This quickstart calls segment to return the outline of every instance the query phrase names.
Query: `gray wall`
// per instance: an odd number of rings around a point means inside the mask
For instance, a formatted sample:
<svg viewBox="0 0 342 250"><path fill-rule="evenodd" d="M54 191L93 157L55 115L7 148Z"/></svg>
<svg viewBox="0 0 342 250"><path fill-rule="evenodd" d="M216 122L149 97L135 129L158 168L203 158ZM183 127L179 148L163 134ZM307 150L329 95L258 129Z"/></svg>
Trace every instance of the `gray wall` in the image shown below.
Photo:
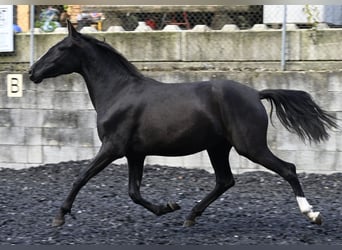
<svg viewBox="0 0 342 250"><path fill-rule="evenodd" d="M137 65L145 74L162 81L172 83L223 78L237 80L258 89L271 88L299 89L308 91L322 107L342 119L342 73L341 69L342 54L335 51L342 45L342 30L327 29L316 31L317 39L312 41L312 31L304 30L289 31L289 42L291 48L287 57L292 60L287 66L291 71L279 72L280 48L281 31L277 30L221 31L197 32L193 31L167 32L119 32L115 33L101 32L93 34L102 40L104 36L107 42L111 44ZM0 57L0 167L22 168L63 161L87 159L94 157L100 145L96 129L96 115L91 104L83 79L77 73L43 81L39 86L29 81L26 71L29 59L29 34L16 35L16 55L12 56ZM331 173L342 171L342 135L341 130L332 131L330 140L319 145L305 144L294 135L285 130L275 117L275 127L269 126L268 144L276 154L285 160L296 163L298 171ZM212 171L206 153L180 158L160 157L149 157L145 162L190 167L199 167ZM6 77L8 73L24 73L24 88L23 97L7 97ZM65 36L65 34L37 34L35 38L36 50L36 57L40 56L50 47ZM233 152L231 158L233 171L237 173L261 168ZM268 102L263 102L269 110ZM339 123L342 128L341 119Z"/></svg>
<svg viewBox="0 0 342 250"><path fill-rule="evenodd" d="M281 57L281 42L282 32L278 29L258 29L230 31L224 30L201 32L195 29L188 31L117 32L97 32L90 34L101 40L105 40L122 53L131 61L141 64L150 69L167 69L200 68L239 69L243 68L254 69L279 69ZM287 70L340 70L342 66L342 54L336 49L342 47L342 29L323 29L317 30L296 29L287 31ZM15 36L16 55L0 57L0 70L22 70L27 68L30 57L29 49L30 39L30 33L20 33ZM46 52L51 46L65 37L66 33L38 33L34 35L35 44L34 48L36 59Z"/></svg>

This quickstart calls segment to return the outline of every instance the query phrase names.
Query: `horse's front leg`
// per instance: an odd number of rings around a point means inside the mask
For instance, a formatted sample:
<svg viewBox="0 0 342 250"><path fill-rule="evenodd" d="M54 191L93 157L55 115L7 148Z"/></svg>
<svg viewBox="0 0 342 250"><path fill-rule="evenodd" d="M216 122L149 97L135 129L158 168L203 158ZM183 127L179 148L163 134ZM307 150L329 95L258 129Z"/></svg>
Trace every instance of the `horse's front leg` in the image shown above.
<svg viewBox="0 0 342 250"><path fill-rule="evenodd" d="M166 203L168 204L162 205L156 205L151 203L143 198L140 193L140 187L142 179L144 162L145 156L130 156L127 157L129 169L129 195L134 202L141 205L153 213L159 216L164 214L178 210L180 207L177 203L171 202Z"/></svg>
<svg viewBox="0 0 342 250"><path fill-rule="evenodd" d="M113 161L118 158L115 154L113 154L111 149L105 145L102 145L101 149L85 171L81 174L73 184L72 189L60 208L56 216L53 221L52 225L56 227L65 224L65 215L71 212L72 205L78 193L83 186L93 177L101 171Z"/></svg>

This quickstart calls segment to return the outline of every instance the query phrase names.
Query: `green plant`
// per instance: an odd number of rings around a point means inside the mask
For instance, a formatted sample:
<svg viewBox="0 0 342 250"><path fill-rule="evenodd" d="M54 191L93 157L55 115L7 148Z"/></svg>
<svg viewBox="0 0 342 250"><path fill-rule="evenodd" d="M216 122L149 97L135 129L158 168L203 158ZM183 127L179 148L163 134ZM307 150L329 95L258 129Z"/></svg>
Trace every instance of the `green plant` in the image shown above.
<svg viewBox="0 0 342 250"><path fill-rule="evenodd" d="M306 4L304 8L304 12L307 16L307 19L309 23L312 23L312 28L316 30L319 22L319 11L318 7L314 5L310 5Z"/></svg>

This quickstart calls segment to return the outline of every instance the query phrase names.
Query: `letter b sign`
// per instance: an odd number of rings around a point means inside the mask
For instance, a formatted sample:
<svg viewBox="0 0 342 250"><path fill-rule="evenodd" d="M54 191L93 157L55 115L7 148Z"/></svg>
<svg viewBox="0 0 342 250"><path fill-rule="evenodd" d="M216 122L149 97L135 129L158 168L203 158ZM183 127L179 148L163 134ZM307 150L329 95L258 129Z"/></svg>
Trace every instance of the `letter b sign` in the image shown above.
<svg viewBox="0 0 342 250"><path fill-rule="evenodd" d="M23 79L22 74L8 74L7 77L7 93L8 97L22 97L22 85Z"/></svg>

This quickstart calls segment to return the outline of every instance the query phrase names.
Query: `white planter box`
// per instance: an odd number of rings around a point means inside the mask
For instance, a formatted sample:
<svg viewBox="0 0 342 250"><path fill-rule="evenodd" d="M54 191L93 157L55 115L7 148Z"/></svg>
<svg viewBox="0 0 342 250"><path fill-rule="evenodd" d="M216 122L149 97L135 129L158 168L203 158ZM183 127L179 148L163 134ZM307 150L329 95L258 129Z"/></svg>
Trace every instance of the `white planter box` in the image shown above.
<svg viewBox="0 0 342 250"><path fill-rule="evenodd" d="M309 24L317 21L320 23L324 23L336 25L342 25L342 5L308 5L311 13L311 20L309 14L305 12L305 5L287 5L287 23L304 24ZM263 22L266 24L278 24L283 22L284 9L284 5L264 5L264 11Z"/></svg>

